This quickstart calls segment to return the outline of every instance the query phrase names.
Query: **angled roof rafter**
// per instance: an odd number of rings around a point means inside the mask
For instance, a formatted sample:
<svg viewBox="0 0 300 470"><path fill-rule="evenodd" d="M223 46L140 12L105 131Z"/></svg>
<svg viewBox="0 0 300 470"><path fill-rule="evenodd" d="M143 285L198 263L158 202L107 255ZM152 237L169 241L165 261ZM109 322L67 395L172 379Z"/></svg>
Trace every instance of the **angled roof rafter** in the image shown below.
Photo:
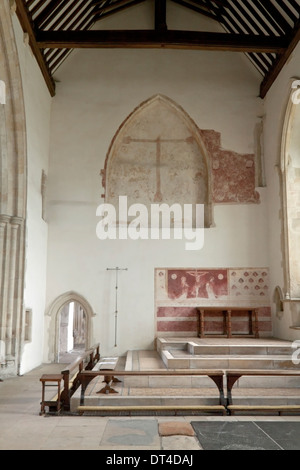
<svg viewBox="0 0 300 470"><path fill-rule="evenodd" d="M52 75L69 55L73 48L102 47L158 47L215 50L244 52L263 76L261 87L261 97L264 97L290 56L300 39L300 0L154 0L153 30L139 30L138 25L136 29L131 31L109 31L94 28L95 24L110 15L115 14L149 0L15 0L17 14L23 30L28 34L29 42L52 96L55 94L55 83ZM220 24L224 30L224 34L220 33L193 31L168 31L166 2L172 2L190 10L199 15L203 15Z"/></svg>

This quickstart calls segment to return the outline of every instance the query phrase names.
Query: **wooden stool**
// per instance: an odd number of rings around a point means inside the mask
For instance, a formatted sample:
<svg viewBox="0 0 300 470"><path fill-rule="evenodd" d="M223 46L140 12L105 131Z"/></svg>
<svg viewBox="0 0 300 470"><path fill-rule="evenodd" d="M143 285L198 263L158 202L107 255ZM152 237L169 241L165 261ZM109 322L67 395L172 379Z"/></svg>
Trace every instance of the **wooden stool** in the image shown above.
<svg viewBox="0 0 300 470"><path fill-rule="evenodd" d="M45 374L39 379L42 383L42 395L41 408L40 415L43 415L45 412L45 407L47 406L51 407L51 406L56 408L57 413L59 413L61 408L60 396L61 392L61 382L63 378L62 374ZM56 400L50 401L45 400L45 388L48 387L57 387L57 398ZM47 382L51 382L48 385Z"/></svg>

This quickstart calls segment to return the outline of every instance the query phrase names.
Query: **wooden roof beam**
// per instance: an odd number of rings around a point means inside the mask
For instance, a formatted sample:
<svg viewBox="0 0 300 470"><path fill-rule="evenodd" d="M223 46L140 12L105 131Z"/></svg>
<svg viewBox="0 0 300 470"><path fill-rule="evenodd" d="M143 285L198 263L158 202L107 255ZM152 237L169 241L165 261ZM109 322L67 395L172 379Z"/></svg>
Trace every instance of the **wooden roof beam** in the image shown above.
<svg viewBox="0 0 300 470"><path fill-rule="evenodd" d="M28 34L30 46L37 61L50 93L53 97L55 94L55 83L51 75L48 67L45 61L40 47L36 42L35 35L34 26L29 16L27 8L26 8L23 0L16 0L16 12L23 30L24 32Z"/></svg>
<svg viewBox="0 0 300 470"><path fill-rule="evenodd" d="M285 64L286 64L300 40L300 22L299 20L288 42L288 46L284 52L278 58L261 84L260 93L261 98L264 98L273 84L276 79L279 75Z"/></svg>
<svg viewBox="0 0 300 470"><path fill-rule="evenodd" d="M165 31L167 30L166 11L166 0L155 0L155 30L158 31Z"/></svg>
<svg viewBox="0 0 300 470"><path fill-rule="evenodd" d="M57 10L61 2L61 0L52 0L39 14L35 19L35 24L38 28L42 27L43 23L47 20L48 16L53 14L54 11Z"/></svg>
<svg viewBox="0 0 300 470"><path fill-rule="evenodd" d="M105 30L89 30L87 31L39 31L37 34L37 43L40 48L65 48L67 49L84 48L159 48L163 47L170 48L225 51L242 52L257 52L276 53L280 54L284 53L288 45L286 39L278 37L263 36L244 34L216 33L207 32L179 31L169 31L158 32L154 30L117 30L113 31Z"/></svg>
<svg viewBox="0 0 300 470"><path fill-rule="evenodd" d="M262 16L268 20L274 27L274 23L278 25L282 31L286 34L287 33L291 30L291 27L287 20L282 15L276 7L276 6L271 3L273 2L268 2L267 6L263 0L259 0L259 1L256 6L259 11L261 12ZM281 30L278 34L282 34Z"/></svg>

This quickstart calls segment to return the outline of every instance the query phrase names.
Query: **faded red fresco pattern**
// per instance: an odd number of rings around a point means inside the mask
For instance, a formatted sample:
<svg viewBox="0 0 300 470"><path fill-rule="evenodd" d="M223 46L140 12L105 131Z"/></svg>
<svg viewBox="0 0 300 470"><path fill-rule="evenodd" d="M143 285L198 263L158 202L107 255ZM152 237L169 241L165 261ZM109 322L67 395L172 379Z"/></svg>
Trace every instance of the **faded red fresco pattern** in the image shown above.
<svg viewBox="0 0 300 470"><path fill-rule="evenodd" d="M219 311L206 313L205 329L209 334L223 334L224 326L224 319L221 307L240 306L241 310L235 310L232 314L232 329L237 334L249 334L249 316L241 307L258 307L259 331L262 336L272 336L272 326L268 279L268 270L264 268L210 269L177 269L156 269L156 307L156 319L157 335L190 336L196 336L198 327L198 315L196 307L204 306L220 307Z"/></svg>
<svg viewBox="0 0 300 470"><path fill-rule="evenodd" d="M233 151L225 150L221 149L221 134L213 130L200 130L200 134L202 138L211 161L212 177L212 200L216 203L259 203L259 195L255 188L255 156L252 154L240 154Z"/></svg>

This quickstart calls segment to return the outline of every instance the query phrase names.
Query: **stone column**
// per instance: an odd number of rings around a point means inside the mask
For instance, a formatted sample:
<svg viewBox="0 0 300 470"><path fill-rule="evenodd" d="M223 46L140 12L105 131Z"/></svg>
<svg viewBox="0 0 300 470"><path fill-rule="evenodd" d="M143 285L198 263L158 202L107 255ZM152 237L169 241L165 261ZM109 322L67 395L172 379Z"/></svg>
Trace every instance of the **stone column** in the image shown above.
<svg viewBox="0 0 300 470"><path fill-rule="evenodd" d="M7 295L7 287L6 268L7 260L6 251L7 229L9 222L9 217L4 215L0 215L0 287L1 291L0 308L0 340L6 342L6 314L5 310Z"/></svg>
<svg viewBox="0 0 300 470"><path fill-rule="evenodd" d="M11 364L17 365L19 338L22 320L23 294L23 252L24 222L21 218L15 217L11 217L4 215L0 215L0 248L1 252L0 267L1 293L2 292L0 317L1 327L0 339L5 342L5 350L6 356Z"/></svg>
<svg viewBox="0 0 300 470"><path fill-rule="evenodd" d="M23 330L24 310L25 240L26 203L27 193L27 173L26 169L27 161L25 114L21 74L11 15L13 14L11 7L14 2L0 1L0 65L1 79L4 84L0 107L0 340L5 346L5 362L6 368L1 368L1 373L7 375L16 375L19 371L24 334Z"/></svg>

